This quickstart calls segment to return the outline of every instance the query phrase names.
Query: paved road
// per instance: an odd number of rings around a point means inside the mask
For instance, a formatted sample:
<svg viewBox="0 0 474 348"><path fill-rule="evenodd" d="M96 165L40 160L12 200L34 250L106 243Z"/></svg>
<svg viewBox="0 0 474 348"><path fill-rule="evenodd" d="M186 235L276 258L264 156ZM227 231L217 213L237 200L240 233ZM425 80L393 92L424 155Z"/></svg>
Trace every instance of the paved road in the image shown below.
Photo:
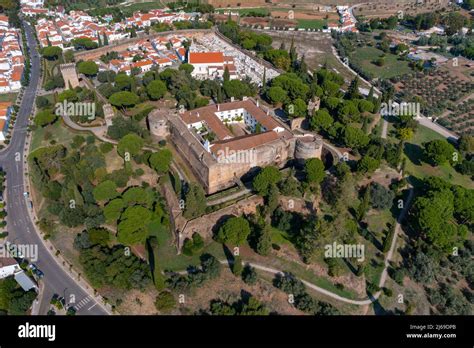
<svg viewBox="0 0 474 348"><path fill-rule="evenodd" d="M382 140L387 138L388 122L382 115L383 125L381 135Z"/></svg>
<svg viewBox="0 0 474 348"><path fill-rule="evenodd" d="M24 22L31 60L31 76L30 83L25 92L18 114L11 142L7 149L0 153L0 164L7 173L7 182L6 195L7 201L9 241L16 244L38 245L38 261L34 263L44 272L44 291L38 312L40 314L46 314L51 298L55 293L65 297L67 302L74 295L77 308L77 314L104 315L108 313L89 296L87 292L70 277L57 262L47 249L32 222L27 202L23 194L25 190L24 183L24 149L29 118L32 112L36 92L40 75L40 59L38 55L32 27L28 23Z"/></svg>
<svg viewBox="0 0 474 348"><path fill-rule="evenodd" d="M418 123L436 132L449 140L457 140L460 138L459 137L447 129L436 123L432 122L429 118L423 116L419 116L421 117L415 119L419 122Z"/></svg>

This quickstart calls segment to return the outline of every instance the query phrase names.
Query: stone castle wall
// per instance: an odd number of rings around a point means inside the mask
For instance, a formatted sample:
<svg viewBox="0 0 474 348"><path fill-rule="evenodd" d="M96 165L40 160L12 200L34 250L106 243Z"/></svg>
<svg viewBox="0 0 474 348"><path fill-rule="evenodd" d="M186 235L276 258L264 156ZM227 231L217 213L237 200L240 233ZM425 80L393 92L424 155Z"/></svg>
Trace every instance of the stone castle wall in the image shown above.
<svg viewBox="0 0 474 348"><path fill-rule="evenodd" d="M157 33L149 35L144 35L129 39L124 39L119 42L98 48L92 50L80 51L74 54L75 61L85 60L94 60L99 58L107 53L112 52L122 52L126 50L131 46L140 41L144 39L150 40L157 37L161 37L169 35L175 35L198 34L200 33L205 34L213 32L209 29L188 29L190 30L170 31Z"/></svg>
<svg viewBox="0 0 474 348"><path fill-rule="evenodd" d="M253 154L255 162L223 163L214 163L209 169L209 193L213 193L222 190L231 186L234 184L236 179L239 179L257 166L262 167L269 165L283 166L289 158L293 157L294 151L294 139L287 141L280 139L274 141L256 148L254 154Z"/></svg>

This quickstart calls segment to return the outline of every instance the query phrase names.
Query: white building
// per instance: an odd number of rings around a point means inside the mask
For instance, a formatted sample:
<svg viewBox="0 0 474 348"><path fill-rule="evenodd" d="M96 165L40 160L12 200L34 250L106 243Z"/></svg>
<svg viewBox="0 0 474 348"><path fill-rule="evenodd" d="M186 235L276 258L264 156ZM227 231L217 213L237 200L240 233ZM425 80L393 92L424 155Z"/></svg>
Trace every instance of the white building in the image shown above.
<svg viewBox="0 0 474 348"><path fill-rule="evenodd" d="M21 269L20 267L14 258L6 257L0 257L0 279L3 279L9 276L11 276L20 271Z"/></svg>
<svg viewBox="0 0 474 348"><path fill-rule="evenodd" d="M44 5L44 0L20 0L20 4L23 6L37 8L42 8Z"/></svg>

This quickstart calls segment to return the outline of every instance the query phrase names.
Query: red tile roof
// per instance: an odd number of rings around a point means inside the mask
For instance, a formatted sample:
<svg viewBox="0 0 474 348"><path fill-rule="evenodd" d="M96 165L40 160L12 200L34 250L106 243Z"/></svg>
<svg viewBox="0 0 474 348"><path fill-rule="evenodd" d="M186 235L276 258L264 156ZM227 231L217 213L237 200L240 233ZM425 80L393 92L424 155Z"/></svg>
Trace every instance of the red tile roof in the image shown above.
<svg viewBox="0 0 474 348"><path fill-rule="evenodd" d="M223 63L224 61L224 56L222 52L190 52L189 55L188 62L191 64L206 64Z"/></svg>

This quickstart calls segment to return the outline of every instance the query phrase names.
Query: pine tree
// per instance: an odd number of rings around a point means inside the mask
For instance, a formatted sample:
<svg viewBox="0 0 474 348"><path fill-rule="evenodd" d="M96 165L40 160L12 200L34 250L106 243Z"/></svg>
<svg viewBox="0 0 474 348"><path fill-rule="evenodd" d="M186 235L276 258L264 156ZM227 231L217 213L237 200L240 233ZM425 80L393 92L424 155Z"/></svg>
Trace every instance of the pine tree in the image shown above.
<svg viewBox="0 0 474 348"><path fill-rule="evenodd" d="M48 35L46 36L47 46L51 46L51 42Z"/></svg>
<svg viewBox="0 0 474 348"><path fill-rule="evenodd" d="M217 103L222 103L223 101L223 93L222 88L219 84L218 90L217 88L217 92L216 99Z"/></svg>
<svg viewBox="0 0 474 348"><path fill-rule="evenodd" d="M374 101L374 88L375 87L371 86L367 99L369 101L373 103Z"/></svg>
<svg viewBox="0 0 474 348"><path fill-rule="evenodd" d="M347 97L347 99L354 99L358 97L359 95L359 87L360 81L358 76L356 76L352 81L349 87L346 95Z"/></svg>
<svg viewBox="0 0 474 348"><path fill-rule="evenodd" d="M256 252L261 255L264 256L268 255L271 249L272 242L271 239L271 226L269 225L265 225L265 226L261 231L258 237L256 247Z"/></svg>
<svg viewBox="0 0 474 348"><path fill-rule="evenodd" d="M230 74L227 66L226 65L223 75L223 81L226 82L230 80Z"/></svg>
<svg viewBox="0 0 474 348"><path fill-rule="evenodd" d="M296 49L294 43L294 37L292 37L291 45L290 48L290 52L289 52L291 64L293 67L294 65L297 60L297 54Z"/></svg>
<svg viewBox="0 0 474 348"><path fill-rule="evenodd" d="M363 198L357 210L357 218L359 222L363 220L368 209L370 204L370 188L368 184L365 190Z"/></svg>
<svg viewBox="0 0 474 348"><path fill-rule="evenodd" d="M233 261L232 268L232 272L235 276L240 277L242 274L243 268L242 261L240 256L235 256Z"/></svg>
<svg viewBox="0 0 474 348"><path fill-rule="evenodd" d="M100 34L97 34L98 42L98 47L101 47L102 45L102 40Z"/></svg>
<svg viewBox="0 0 474 348"><path fill-rule="evenodd" d="M104 38L103 43L104 41L104 46L110 45L109 44L108 37L106 33L104 33Z"/></svg>
<svg viewBox="0 0 474 348"><path fill-rule="evenodd" d="M276 208L278 207L279 203L279 191L276 185L271 185L271 186L268 191L268 194L266 198L266 204L267 202L266 211L267 215L271 216Z"/></svg>

